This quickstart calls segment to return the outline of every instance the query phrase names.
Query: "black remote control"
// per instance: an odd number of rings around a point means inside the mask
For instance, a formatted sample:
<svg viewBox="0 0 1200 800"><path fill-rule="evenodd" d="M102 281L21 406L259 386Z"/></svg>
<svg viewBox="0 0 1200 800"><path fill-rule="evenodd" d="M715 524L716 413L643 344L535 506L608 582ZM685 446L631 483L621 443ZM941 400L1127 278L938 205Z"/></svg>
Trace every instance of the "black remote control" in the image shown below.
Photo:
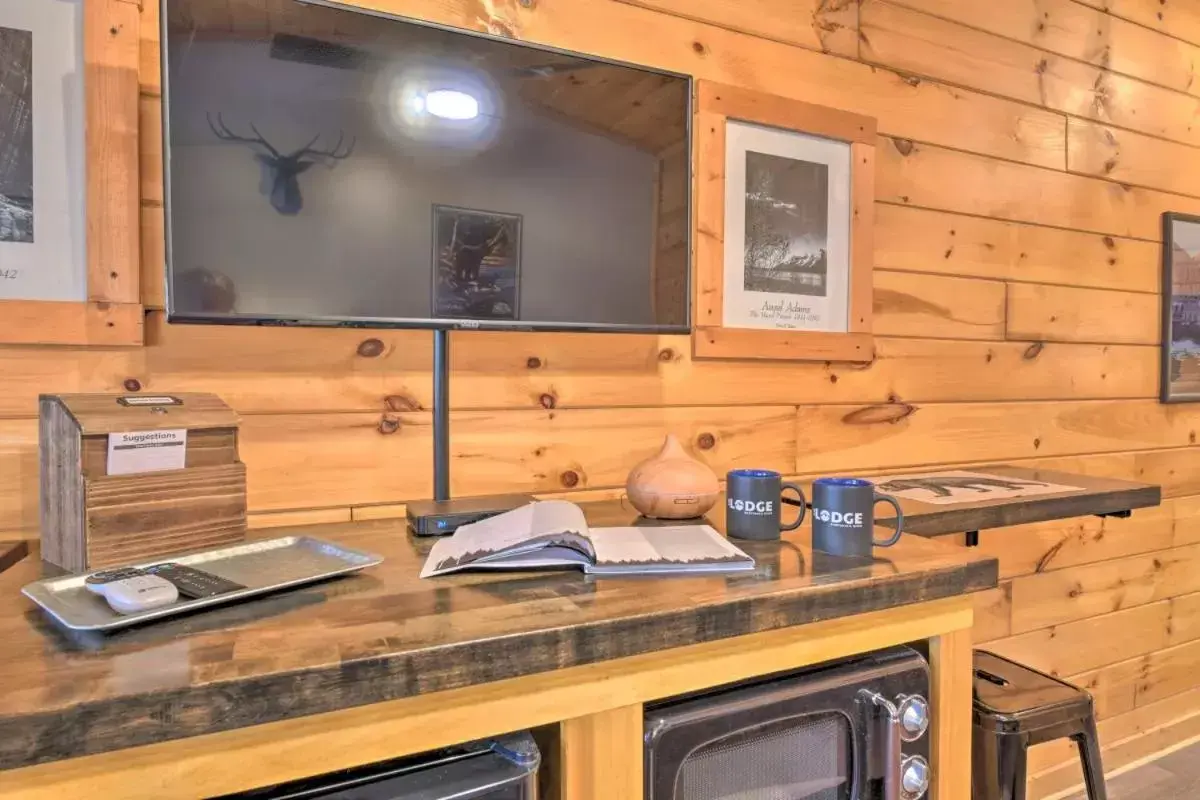
<svg viewBox="0 0 1200 800"><path fill-rule="evenodd" d="M175 585L181 595L190 599L197 599L224 594L246 588L244 585L192 567L172 562L145 567L145 572L166 579Z"/></svg>
<svg viewBox="0 0 1200 800"><path fill-rule="evenodd" d="M98 571L86 577L85 581L85 585L90 586L97 586L146 574L146 571L133 567L124 567L107 570Z"/></svg>

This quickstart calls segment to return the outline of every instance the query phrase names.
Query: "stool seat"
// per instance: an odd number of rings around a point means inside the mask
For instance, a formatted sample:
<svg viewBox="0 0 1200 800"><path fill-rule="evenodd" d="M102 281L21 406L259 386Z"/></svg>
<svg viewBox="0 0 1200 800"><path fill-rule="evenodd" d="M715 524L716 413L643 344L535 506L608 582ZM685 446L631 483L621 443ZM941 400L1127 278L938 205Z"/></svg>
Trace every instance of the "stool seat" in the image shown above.
<svg viewBox="0 0 1200 800"><path fill-rule="evenodd" d="M1031 745L1070 737L1079 748L1089 800L1107 800L1095 723L1093 700L1087 692L1064 681L990 652L974 651L972 800L1026 800L1027 749Z"/></svg>
<svg viewBox="0 0 1200 800"><path fill-rule="evenodd" d="M973 723L985 730L1007 733L1032 732L1088 716L1092 714L1092 699L1087 692L1059 679L986 651L975 651L973 655L974 676Z"/></svg>

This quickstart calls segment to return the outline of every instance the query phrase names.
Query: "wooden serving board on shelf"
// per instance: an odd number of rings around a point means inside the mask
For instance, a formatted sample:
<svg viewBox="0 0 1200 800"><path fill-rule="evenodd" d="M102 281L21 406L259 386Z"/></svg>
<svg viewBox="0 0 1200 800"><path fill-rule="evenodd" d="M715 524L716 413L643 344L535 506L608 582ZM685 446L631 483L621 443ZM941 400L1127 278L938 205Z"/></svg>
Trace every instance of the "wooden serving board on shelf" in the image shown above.
<svg viewBox="0 0 1200 800"><path fill-rule="evenodd" d="M1123 480L1004 465L993 465L952 470L933 470L874 478L878 491L897 496L905 516L904 532L926 536L937 536L1089 515L1126 515L1136 509L1156 506L1161 503L1162 487ZM892 525L892 518L877 518L877 525ZM933 472L945 478L932 477Z"/></svg>

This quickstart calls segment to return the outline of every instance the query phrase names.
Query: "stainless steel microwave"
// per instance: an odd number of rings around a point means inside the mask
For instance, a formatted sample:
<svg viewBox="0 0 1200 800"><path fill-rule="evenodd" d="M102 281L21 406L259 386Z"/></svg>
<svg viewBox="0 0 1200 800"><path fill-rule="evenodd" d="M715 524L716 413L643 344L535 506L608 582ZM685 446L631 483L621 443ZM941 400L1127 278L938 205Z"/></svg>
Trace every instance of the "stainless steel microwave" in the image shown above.
<svg viewBox="0 0 1200 800"><path fill-rule="evenodd" d="M929 667L924 658L911 648L897 647L756 682L672 700L649 708L645 718L645 800L922 800L931 780L929 761Z"/></svg>

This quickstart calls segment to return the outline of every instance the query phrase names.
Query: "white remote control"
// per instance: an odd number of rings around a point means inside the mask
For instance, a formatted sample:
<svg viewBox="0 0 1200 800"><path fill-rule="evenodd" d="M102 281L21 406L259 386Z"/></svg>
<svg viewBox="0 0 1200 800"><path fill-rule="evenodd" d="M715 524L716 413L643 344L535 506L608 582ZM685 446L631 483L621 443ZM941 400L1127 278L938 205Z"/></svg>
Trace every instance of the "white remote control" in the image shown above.
<svg viewBox="0 0 1200 800"><path fill-rule="evenodd" d="M113 610L122 615L130 615L154 609L176 602L180 597L175 585L168 581L155 575L142 574L101 584L90 584L87 588L97 594L101 594Z"/></svg>

